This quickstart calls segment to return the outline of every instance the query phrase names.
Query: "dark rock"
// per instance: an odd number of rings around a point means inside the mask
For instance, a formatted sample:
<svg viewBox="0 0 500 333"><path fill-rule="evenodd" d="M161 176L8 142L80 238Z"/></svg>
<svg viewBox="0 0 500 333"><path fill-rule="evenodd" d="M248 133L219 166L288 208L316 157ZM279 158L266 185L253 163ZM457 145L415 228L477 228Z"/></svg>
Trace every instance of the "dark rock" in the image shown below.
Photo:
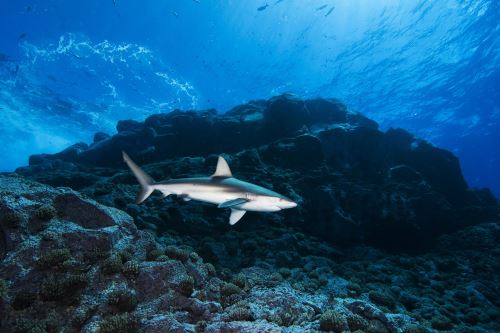
<svg viewBox="0 0 500 333"><path fill-rule="evenodd" d="M107 139L110 138L110 135L102 132L96 132L93 138L93 143L96 143Z"/></svg>
<svg viewBox="0 0 500 333"><path fill-rule="evenodd" d="M145 138L142 134L142 132L138 132L122 131L108 139L98 142L90 147L89 149L80 153L79 158L81 162L85 164L105 166L119 166L122 161L121 155L121 151L131 151L138 152L144 150L151 144L151 140L145 140Z"/></svg>
<svg viewBox="0 0 500 333"><path fill-rule="evenodd" d="M48 154L34 154L36 155L31 155L28 162L30 166L41 164L46 160L48 156L51 156Z"/></svg>
<svg viewBox="0 0 500 333"><path fill-rule="evenodd" d="M375 129L364 127L351 127L338 127L320 132L319 137L321 141L327 163L333 168L353 177L358 177L367 180L371 182L380 183L384 180L384 171L387 165L381 145L383 137L383 133Z"/></svg>
<svg viewBox="0 0 500 333"><path fill-rule="evenodd" d="M136 132L140 131L144 128L144 124L140 122L133 120L120 120L122 121L118 121L116 128L118 132L118 133L123 132Z"/></svg>
<svg viewBox="0 0 500 333"><path fill-rule="evenodd" d="M267 108L263 111L263 120L264 132L271 140L279 137L285 137L301 129L308 121L310 117L309 112L306 108L303 101L291 95L282 95L269 99Z"/></svg>
<svg viewBox="0 0 500 333"><path fill-rule="evenodd" d="M405 183L418 182L422 181L422 177L419 172L408 166L404 165L400 165L392 167L389 170L389 176L392 181Z"/></svg>
<svg viewBox="0 0 500 333"><path fill-rule="evenodd" d="M71 162L77 162L79 154L87 149L88 149L88 145L86 143L80 142L69 147L59 153L57 153L51 156L52 159L59 159Z"/></svg>
<svg viewBox="0 0 500 333"><path fill-rule="evenodd" d="M84 228L93 229L101 228L114 225L115 223L108 213L98 208L93 204L86 202L76 195L70 194L64 194L56 197L54 201L54 205L63 218L66 218L75 222Z"/></svg>
<svg viewBox="0 0 500 333"><path fill-rule="evenodd" d="M311 135L302 135L297 137L287 139L283 139L272 143L264 148L259 149L263 161L269 164L277 165L286 168L299 170L317 167L323 162L324 158L320 140L316 137Z"/></svg>
<svg viewBox="0 0 500 333"><path fill-rule="evenodd" d="M50 155L51 154L32 155L29 159L29 165L34 165L43 163L45 159L56 160L58 159L70 162L77 162L79 157L80 153L88 149L88 145L86 143L80 142L69 147L58 153Z"/></svg>
<svg viewBox="0 0 500 333"><path fill-rule="evenodd" d="M316 99L308 100L304 101L305 106L309 112L309 119L310 123L315 124L323 124L327 125L339 123L347 123L348 121L347 112L347 107L338 100L334 99L326 99L318 98Z"/></svg>

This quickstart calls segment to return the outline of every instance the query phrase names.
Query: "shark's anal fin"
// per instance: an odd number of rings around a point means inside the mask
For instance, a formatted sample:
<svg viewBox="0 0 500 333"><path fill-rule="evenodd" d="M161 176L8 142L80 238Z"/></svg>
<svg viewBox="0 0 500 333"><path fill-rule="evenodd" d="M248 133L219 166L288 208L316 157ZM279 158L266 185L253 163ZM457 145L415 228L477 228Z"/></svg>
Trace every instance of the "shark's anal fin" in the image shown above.
<svg viewBox="0 0 500 333"><path fill-rule="evenodd" d="M228 208L246 203L248 200L244 198L239 198L227 201L226 201L218 205L218 208Z"/></svg>
<svg viewBox="0 0 500 333"><path fill-rule="evenodd" d="M243 217L246 212L245 210L231 209L231 213L229 221L230 225L234 225L235 224Z"/></svg>
<svg viewBox="0 0 500 333"><path fill-rule="evenodd" d="M216 170L212 177L219 178L227 178L232 177L232 174L230 169L225 159L221 156L219 156L217 165Z"/></svg>

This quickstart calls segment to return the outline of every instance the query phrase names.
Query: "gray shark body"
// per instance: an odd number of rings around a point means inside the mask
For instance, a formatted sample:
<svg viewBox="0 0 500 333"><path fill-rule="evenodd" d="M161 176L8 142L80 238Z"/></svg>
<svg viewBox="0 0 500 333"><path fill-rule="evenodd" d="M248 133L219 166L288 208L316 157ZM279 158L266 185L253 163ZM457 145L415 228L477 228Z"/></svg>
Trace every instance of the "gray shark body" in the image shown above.
<svg viewBox="0 0 500 333"><path fill-rule="evenodd" d="M155 190L161 191L165 197L172 194L182 197L185 200L195 200L215 204L220 208L231 208L230 224L233 225L240 220L247 211L270 212L275 212L284 209L296 207L296 203L282 195L263 187L234 178L227 163L223 157L219 156L217 167L215 173L210 177L205 177L174 179L160 182L156 182L132 161L125 152L122 157L134 174L141 185L142 188L137 197L136 203L141 203Z"/></svg>

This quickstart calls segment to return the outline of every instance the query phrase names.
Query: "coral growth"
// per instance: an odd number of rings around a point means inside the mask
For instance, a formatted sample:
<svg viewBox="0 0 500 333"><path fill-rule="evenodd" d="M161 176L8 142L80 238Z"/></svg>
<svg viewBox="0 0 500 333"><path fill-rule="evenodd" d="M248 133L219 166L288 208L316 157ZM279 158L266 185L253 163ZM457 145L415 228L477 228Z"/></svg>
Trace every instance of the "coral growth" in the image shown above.
<svg viewBox="0 0 500 333"><path fill-rule="evenodd" d="M324 331L331 331L337 333L344 332L347 326L347 322L346 317L334 310L329 310L321 315L320 320L320 329Z"/></svg>
<svg viewBox="0 0 500 333"><path fill-rule="evenodd" d="M118 273L122 271L122 260L121 256L117 253L113 252L114 253L110 253L103 263L102 268L103 272L106 274L110 275Z"/></svg>
<svg viewBox="0 0 500 333"><path fill-rule="evenodd" d="M126 262L125 262L122 267L122 271L125 276L129 278L134 278L138 276L139 272L139 262L135 260L131 260Z"/></svg>
<svg viewBox="0 0 500 333"><path fill-rule="evenodd" d="M136 293L130 290L115 290L108 294L108 304L115 307L122 312L129 312L135 309L138 303Z"/></svg>
<svg viewBox="0 0 500 333"><path fill-rule="evenodd" d="M38 219L45 221L47 221L53 218L57 215L57 212L55 208L51 205L44 205L40 207L35 211L34 216Z"/></svg>
<svg viewBox="0 0 500 333"><path fill-rule="evenodd" d="M193 292L194 288L194 281L193 277L189 276L185 276L181 278L179 284L179 289L182 295L186 296L190 296Z"/></svg>
<svg viewBox="0 0 500 333"><path fill-rule="evenodd" d="M140 325L140 320L134 315L127 313L123 313L125 314L120 314L111 316L104 319L99 325L98 333L136 333Z"/></svg>

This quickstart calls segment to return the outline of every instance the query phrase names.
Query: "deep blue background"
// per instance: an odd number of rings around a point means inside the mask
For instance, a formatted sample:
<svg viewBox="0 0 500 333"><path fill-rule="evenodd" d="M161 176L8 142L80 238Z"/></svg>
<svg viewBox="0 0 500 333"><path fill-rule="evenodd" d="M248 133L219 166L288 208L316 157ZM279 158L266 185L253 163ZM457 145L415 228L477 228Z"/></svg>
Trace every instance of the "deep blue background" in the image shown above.
<svg viewBox="0 0 500 333"><path fill-rule="evenodd" d="M269 7L258 11L267 1L241 0L115 0L101 0L69 1L65 0L41 1L0 0L0 139L0 170L8 170L27 163L27 155L38 152L54 152L77 140L90 141L92 133L98 130L113 132L116 120L127 118L141 119L150 113L167 112L174 108L216 108L222 112L239 103L284 92L293 92L305 97L339 97L350 107L375 119L385 128L398 125L458 154L469 183L474 186L489 186L500 196L500 91L499 65L500 61L500 2L495 0L457 1L341 0L268 0Z"/></svg>

